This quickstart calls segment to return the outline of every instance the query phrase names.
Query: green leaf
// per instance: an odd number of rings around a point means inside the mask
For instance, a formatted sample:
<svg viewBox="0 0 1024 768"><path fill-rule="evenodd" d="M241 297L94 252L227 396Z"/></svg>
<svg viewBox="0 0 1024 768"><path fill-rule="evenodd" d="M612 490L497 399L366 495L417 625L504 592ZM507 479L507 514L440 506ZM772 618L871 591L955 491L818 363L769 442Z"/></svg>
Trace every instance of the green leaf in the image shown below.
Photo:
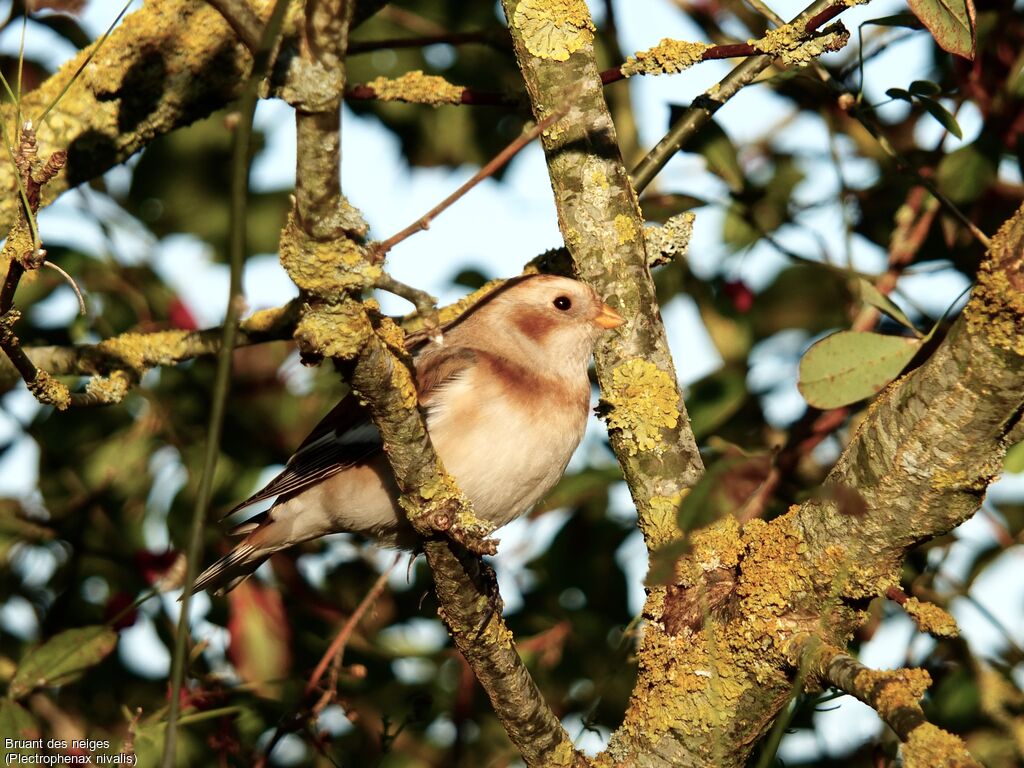
<svg viewBox="0 0 1024 768"><path fill-rule="evenodd" d="M862 25L871 25L887 27L900 27L914 29L921 29L923 26L920 21L913 13L906 12L896 14L865 21Z"/></svg>
<svg viewBox="0 0 1024 768"><path fill-rule="evenodd" d="M707 201L692 195L681 193L669 193L665 194L647 194L639 200L644 219L648 222L663 223L673 216L707 205Z"/></svg>
<svg viewBox="0 0 1024 768"><path fill-rule="evenodd" d="M56 635L39 647L29 652L22 660L10 684L9 697L16 699L21 698L37 688L63 685L77 679L88 669L97 664L113 651L117 642L117 632L105 626L93 626L64 631Z"/></svg>
<svg viewBox="0 0 1024 768"><path fill-rule="evenodd" d="M910 84L909 89L910 93L916 96L935 96L941 94L942 90L941 86L931 81L923 80L915 80Z"/></svg>
<svg viewBox="0 0 1024 768"><path fill-rule="evenodd" d="M959 139L963 138L962 131L957 121L954 117L942 104L935 100L926 96L918 96L918 101L926 110L931 115L952 134Z"/></svg>
<svg viewBox="0 0 1024 768"><path fill-rule="evenodd" d="M21 741L29 741L40 738L40 729L31 714L16 702L10 699L1 699L0 704L0 736ZM37 754L39 750L23 747L16 747L4 750L10 761L10 755L30 755Z"/></svg>
<svg viewBox="0 0 1024 768"><path fill-rule="evenodd" d="M900 324L917 334L917 329L901 309L887 296L878 290L876 286L864 278L858 278L857 283L861 300L884 313Z"/></svg>
<svg viewBox="0 0 1024 768"><path fill-rule="evenodd" d="M976 40L974 0L908 0L908 5L916 16L929 30L939 46L944 50L967 59L974 60Z"/></svg>
<svg viewBox="0 0 1024 768"><path fill-rule="evenodd" d="M904 89L898 88L890 88L886 90L886 95L893 99L903 100L908 102L912 102L913 98L911 93Z"/></svg>
<svg viewBox="0 0 1024 768"><path fill-rule="evenodd" d="M940 162L935 176L940 191L953 202L959 204L973 202L995 182L997 175L997 167L994 159L975 142L946 155Z"/></svg>
<svg viewBox="0 0 1024 768"><path fill-rule="evenodd" d="M841 407L874 395L899 375L920 348L922 340L857 331L840 331L819 341L809 349L800 362L798 387L810 405L824 409Z"/></svg>
<svg viewBox="0 0 1024 768"><path fill-rule="evenodd" d="M1020 473L1024 472L1024 440L1009 448L1004 459L1004 467L1006 472L1013 473Z"/></svg>

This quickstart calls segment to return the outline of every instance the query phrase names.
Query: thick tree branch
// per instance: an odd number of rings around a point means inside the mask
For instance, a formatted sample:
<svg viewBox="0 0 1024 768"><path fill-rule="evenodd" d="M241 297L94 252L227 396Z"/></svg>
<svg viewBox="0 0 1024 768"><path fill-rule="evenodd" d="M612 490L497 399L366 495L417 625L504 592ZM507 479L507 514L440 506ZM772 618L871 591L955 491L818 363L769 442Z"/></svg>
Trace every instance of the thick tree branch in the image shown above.
<svg viewBox="0 0 1024 768"><path fill-rule="evenodd" d="M825 483L853 489L864 503L855 515L838 503L835 494L822 494L769 523L754 519L741 529L735 520L725 520L691 535L692 554L676 565L676 581L660 604L647 606L648 623L640 656L640 680L623 727L610 747L615 758L639 754L637 765L738 765L789 697L791 672L800 662L793 641L814 634L838 649L844 648L865 616L863 606L899 583L900 566L908 551L917 544L945 533L977 511L986 488L1001 470L1007 435L1024 406L1024 207L999 232L981 269L973 298L933 356L918 369L894 383L878 396ZM916 735L919 755L944 748L944 735L925 729ZM674 620L696 600L708 607L695 627ZM724 597L713 588L723 578L733 586Z"/></svg>
<svg viewBox="0 0 1024 768"><path fill-rule="evenodd" d="M504 5L520 66L537 120L542 120L558 105L570 105L566 118L542 136L563 236L580 277L589 283L628 321L596 350L596 366L612 442L636 503L641 528L649 545L661 544L675 533L675 508L684 491L695 483L703 470L678 385L648 266L644 228L636 198L623 165L594 56L592 23L582 2L562 19L552 3L548 21L537 22L535 4L505 0ZM555 36L548 25L552 25L562 33Z"/></svg>

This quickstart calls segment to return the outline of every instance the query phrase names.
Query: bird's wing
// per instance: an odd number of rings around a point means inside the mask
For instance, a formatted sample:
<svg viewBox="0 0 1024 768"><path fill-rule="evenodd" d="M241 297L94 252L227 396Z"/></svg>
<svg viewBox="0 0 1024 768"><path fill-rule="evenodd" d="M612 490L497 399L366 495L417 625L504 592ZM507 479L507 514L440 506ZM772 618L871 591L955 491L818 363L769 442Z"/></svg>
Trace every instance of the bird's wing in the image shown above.
<svg viewBox="0 0 1024 768"><path fill-rule="evenodd" d="M320 421L289 460L284 470L260 490L222 516L227 517L244 508L261 501L285 495L291 495L368 459L381 450L380 434L363 405L353 395L347 395ZM428 407L431 400L442 388L475 364L477 356L473 350L465 348L430 348L417 357L416 364L417 387L420 404Z"/></svg>

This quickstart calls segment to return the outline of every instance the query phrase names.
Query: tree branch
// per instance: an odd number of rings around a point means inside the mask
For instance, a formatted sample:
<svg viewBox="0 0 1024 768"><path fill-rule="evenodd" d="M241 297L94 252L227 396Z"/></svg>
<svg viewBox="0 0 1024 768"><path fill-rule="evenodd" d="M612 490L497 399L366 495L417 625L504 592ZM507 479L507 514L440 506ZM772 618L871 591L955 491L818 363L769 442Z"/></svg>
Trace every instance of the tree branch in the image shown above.
<svg viewBox="0 0 1024 768"><path fill-rule="evenodd" d="M453 540L478 552L493 551L494 543L485 538L493 527L477 519L464 496L446 472L431 445L417 402L415 382L404 349L404 336L392 320L367 313L364 306L353 297L356 291L374 285L382 273L357 241L366 231L360 217L341 197L337 151L340 125L336 118L344 85L345 5L327 1L307 18L302 47L305 71L322 81L306 83L315 93L336 92L337 100L326 99L314 110L301 100L297 108L298 158L295 211L281 236L282 264L310 299L294 335L306 355L331 356L358 396L365 401L379 432L402 495L400 501L413 528L429 539L424 546L435 580L442 613L459 649L464 652L514 742L530 765L572 765L577 762L571 741L530 678L489 592L475 575L479 565L472 556L454 547ZM340 18L342 27L336 33L324 34Z"/></svg>
<svg viewBox="0 0 1024 768"><path fill-rule="evenodd" d="M630 174L637 192L642 191L673 156L705 125L710 121L714 113L773 63L773 57L767 54L749 58L736 67L724 78L692 103L675 122L667 133ZM817 0L794 19L790 27L809 35L850 6L845 3L836 3L832 0Z"/></svg>
<svg viewBox="0 0 1024 768"><path fill-rule="evenodd" d="M36 128L40 154L68 151L67 171L48 184L40 206L45 206L67 189L101 175L147 145L153 138L203 118L239 97L252 65L250 51L237 40L236 34L214 7L191 0L161 0L160 4L146 3L115 28L105 43L103 55L95 56L61 101ZM92 45L81 52L35 90L23 97L20 110L26 115L39 115L53 104L91 53ZM0 212L0 229L9 228L18 214L17 171L7 160L0 159ZM386 4L381 0L360 0L354 22L360 23ZM16 120L17 106L6 102L0 109L0 118L7 125ZM286 23L286 35L295 33Z"/></svg>
<svg viewBox="0 0 1024 768"><path fill-rule="evenodd" d="M873 708L903 743L903 764L911 768L980 768L980 764L971 756L962 740L928 722L919 702L931 683L930 675L923 669L872 670L837 648L829 646L815 638L800 644L800 658L812 675Z"/></svg>

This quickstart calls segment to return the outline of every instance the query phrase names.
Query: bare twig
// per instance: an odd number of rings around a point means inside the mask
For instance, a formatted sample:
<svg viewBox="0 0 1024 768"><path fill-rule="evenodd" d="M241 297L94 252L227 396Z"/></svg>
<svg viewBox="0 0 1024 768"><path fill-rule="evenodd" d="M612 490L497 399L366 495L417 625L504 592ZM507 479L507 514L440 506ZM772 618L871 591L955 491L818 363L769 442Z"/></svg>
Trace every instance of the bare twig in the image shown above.
<svg viewBox="0 0 1024 768"><path fill-rule="evenodd" d="M337 677L348 641L366 612L383 591L391 574L402 556L398 555L387 569L381 573L338 633L314 670L306 684L304 694L307 698L316 691L329 664L332 670L332 682L321 698L313 708L313 714L319 713L335 697Z"/></svg>
<svg viewBox="0 0 1024 768"><path fill-rule="evenodd" d="M262 31L262 25L258 16L246 0L207 0L223 17L250 51L255 52L259 49Z"/></svg>
<svg viewBox="0 0 1024 768"><path fill-rule="evenodd" d="M547 117L519 136L486 164L466 182L428 212L402 230L374 246L372 255L373 261L380 262L393 247L417 232L428 229L431 221L457 201L483 180L491 176L508 162L521 150L544 132L548 128L564 116L566 108L562 108Z"/></svg>
<svg viewBox="0 0 1024 768"><path fill-rule="evenodd" d="M238 321L243 303L242 276L247 249L246 234L246 217L253 118L258 98L257 86L265 71L269 54L280 32L289 0L278 0L260 39L259 50L239 108L241 117L235 129L232 160L229 255L231 271L228 300L216 370L204 459L194 506L187 549L187 565L172 658L171 689L162 762L163 768L173 768L176 763L176 732L180 710L180 692L184 677L190 624L189 609L202 547L202 536L220 450L220 442L231 379L231 367Z"/></svg>
<svg viewBox="0 0 1024 768"><path fill-rule="evenodd" d="M632 171L631 176L636 192L640 193L675 154L710 121L713 114L763 71L773 63L773 57L765 54L747 59L698 99L679 117L665 136ZM849 7L844 3L835 3L831 0L817 0L800 14L794 24L803 24L804 32L811 33Z"/></svg>
<svg viewBox="0 0 1024 768"><path fill-rule="evenodd" d="M79 313L82 317L87 315L87 307L82 292L74 279L69 273L53 262L45 261L42 266L48 267L61 275L70 286L74 292L78 301L79 307Z"/></svg>
<svg viewBox="0 0 1024 768"><path fill-rule="evenodd" d="M290 713L281 719L261 755L254 763L254 768L263 768L277 745L284 736L302 728L320 713L333 700L337 692L337 680L347 643L362 618L386 587L388 579L399 561L399 555L388 568L380 574L341 628L317 665L307 682L303 693ZM316 702L312 703L312 698L329 666L331 667L331 683Z"/></svg>

